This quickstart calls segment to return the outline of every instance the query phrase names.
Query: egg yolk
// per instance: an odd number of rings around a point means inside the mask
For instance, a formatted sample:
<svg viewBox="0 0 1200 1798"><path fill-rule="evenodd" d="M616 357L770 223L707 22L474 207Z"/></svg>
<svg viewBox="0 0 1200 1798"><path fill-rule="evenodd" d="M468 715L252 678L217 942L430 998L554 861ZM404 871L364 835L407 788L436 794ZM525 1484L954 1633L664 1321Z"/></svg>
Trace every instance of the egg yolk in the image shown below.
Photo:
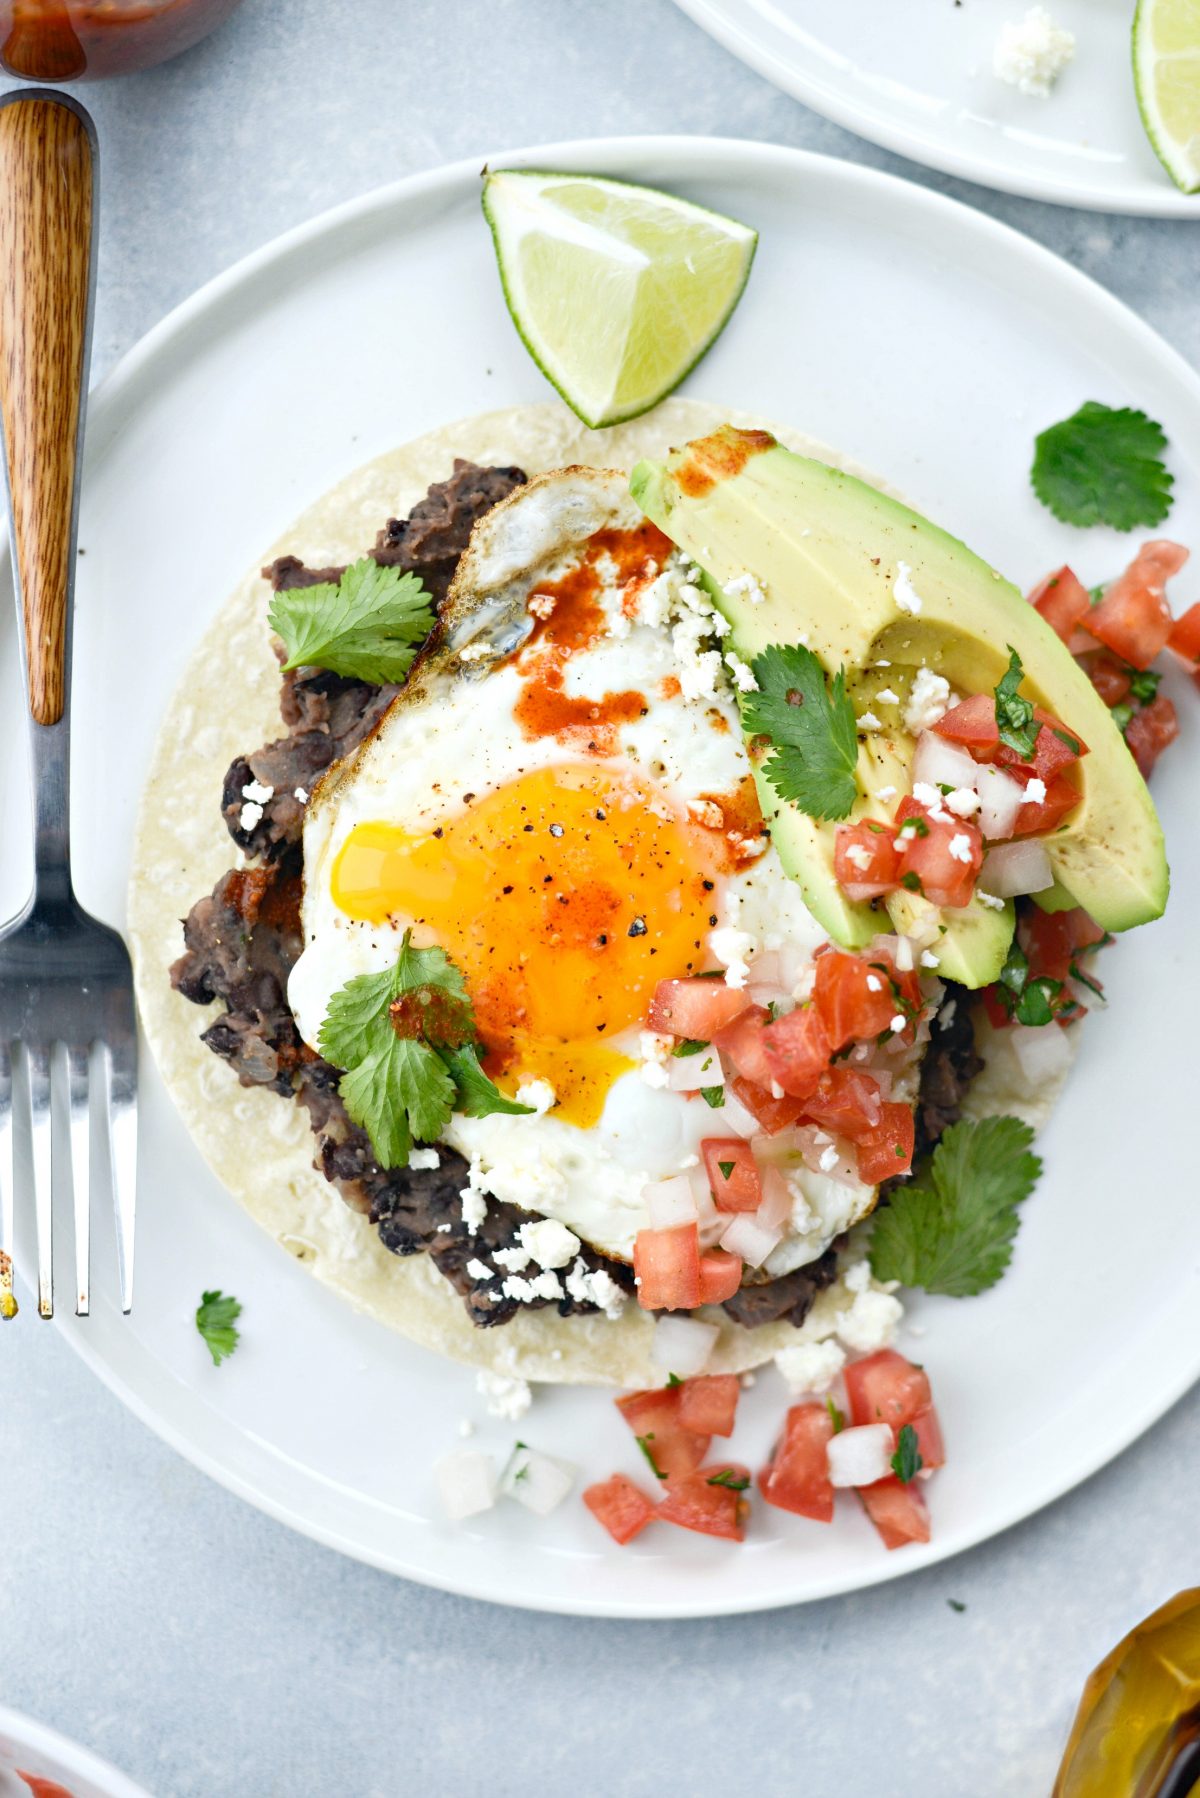
<svg viewBox="0 0 1200 1798"><path fill-rule="evenodd" d="M628 771L569 765L534 771L472 804L466 813L422 835L376 820L355 826L338 854L332 874L332 898L345 915L364 922L412 921L415 942L440 945L465 977L488 1070L510 1090L523 1078L545 1078L556 1091L558 1116L585 1128L598 1120L610 1084L633 1063L609 1044L644 1018L657 981L702 969L706 934L715 922L722 840L674 808L657 788Z"/></svg>

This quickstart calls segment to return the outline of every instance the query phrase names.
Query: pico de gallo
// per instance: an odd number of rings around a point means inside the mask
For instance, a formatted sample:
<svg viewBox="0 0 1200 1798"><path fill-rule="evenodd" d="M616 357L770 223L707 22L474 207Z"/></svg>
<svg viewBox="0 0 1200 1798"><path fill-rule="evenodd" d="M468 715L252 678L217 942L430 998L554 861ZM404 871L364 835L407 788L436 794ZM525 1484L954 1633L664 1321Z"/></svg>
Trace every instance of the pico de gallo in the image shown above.
<svg viewBox="0 0 1200 1798"><path fill-rule="evenodd" d="M703 1375L619 1397L615 1404L633 1433L659 1491L652 1493L620 1472L586 1489L583 1502L616 1542L625 1546L655 1521L726 1539L742 1542L750 1514L753 1483L766 1504L816 1522L832 1522L839 1490L855 1493L887 1549L929 1541L932 1528L923 1486L947 1458L927 1372L891 1349L883 1349L846 1366L844 1409L833 1396L789 1408L771 1458L753 1482L748 1468L734 1460L707 1460L714 1437L729 1438L734 1430L741 1383L735 1375Z"/></svg>

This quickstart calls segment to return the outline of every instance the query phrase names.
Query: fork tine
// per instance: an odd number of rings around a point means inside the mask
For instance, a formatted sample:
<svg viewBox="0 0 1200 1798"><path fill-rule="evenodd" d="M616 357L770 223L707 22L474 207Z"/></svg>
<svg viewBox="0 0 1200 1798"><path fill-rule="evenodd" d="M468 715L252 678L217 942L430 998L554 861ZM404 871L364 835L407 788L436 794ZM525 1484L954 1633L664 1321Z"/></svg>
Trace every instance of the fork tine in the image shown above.
<svg viewBox="0 0 1200 1798"><path fill-rule="evenodd" d="M50 1100L50 1054L47 1046L28 1046L24 1049L29 1092L38 1264L38 1311L43 1318L53 1316L52 1150L52 1130Z"/></svg>
<svg viewBox="0 0 1200 1798"><path fill-rule="evenodd" d="M12 1066L8 1042L0 1041L0 1320L11 1318L17 1311L13 1290L14 1174L13 1161L12 1096Z"/></svg>
<svg viewBox="0 0 1200 1798"><path fill-rule="evenodd" d="M87 1316L90 1310L90 1164L89 1053L86 1046L69 1045L66 1052L69 1102L71 1169L74 1211L76 1290L76 1315Z"/></svg>
<svg viewBox="0 0 1200 1798"><path fill-rule="evenodd" d="M103 1100L108 1122L111 1175L116 1221L119 1267L123 1311L128 1315L132 1306L134 1275L137 1158L137 1113L136 1041L127 1047L119 1045L115 1055L107 1042L99 1046Z"/></svg>

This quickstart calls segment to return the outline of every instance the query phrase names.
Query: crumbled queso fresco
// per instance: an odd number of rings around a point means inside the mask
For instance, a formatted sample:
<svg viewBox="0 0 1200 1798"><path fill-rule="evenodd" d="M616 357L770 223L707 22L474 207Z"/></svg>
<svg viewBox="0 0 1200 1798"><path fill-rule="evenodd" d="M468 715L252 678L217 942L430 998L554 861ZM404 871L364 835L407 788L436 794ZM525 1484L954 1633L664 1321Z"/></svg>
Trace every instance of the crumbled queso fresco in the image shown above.
<svg viewBox="0 0 1200 1798"><path fill-rule="evenodd" d="M1056 82L1076 53L1076 40L1072 33L1057 26L1045 6L1035 5L1029 9L1021 20L1006 22L1001 28L993 51L993 72L1001 80L1015 87L1024 95L1048 99Z"/></svg>

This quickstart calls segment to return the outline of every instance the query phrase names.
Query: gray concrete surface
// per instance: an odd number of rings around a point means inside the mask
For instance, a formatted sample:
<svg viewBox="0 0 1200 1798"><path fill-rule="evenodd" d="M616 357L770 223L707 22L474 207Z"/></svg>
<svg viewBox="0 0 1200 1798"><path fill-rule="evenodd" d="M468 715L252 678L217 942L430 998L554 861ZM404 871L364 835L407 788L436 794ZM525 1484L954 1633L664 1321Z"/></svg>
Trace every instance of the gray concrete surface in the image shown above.
<svg viewBox="0 0 1200 1798"><path fill-rule="evenodd" d="M162 1798L398 1798L402 1794L675 1794L690 1790L941 1798L1035 1798L1047 1792L1083 1676L1134 1620L1185 1584L1200 1582L1194 1493L1200 1484L1200 1394L1193 1394L1135 1452L1037 1519L950 1566L845 1600L751 1619L654 1626L592 1623L508 1613L399 1583L300 1540L207 1481L122 1410L55 1335L29 1319L0 1338L0 1697L107 1754ZM924 173L812 115L736 62L662 0L250 0L229 28L174 65L85 92L104 139L105 183L96 359L100 373L177 301L248 250L339 200L454 157L537 140L643 131L737 134L821 150L924 180L1022 228L1111 287L1193 360L1200 360L1197 228L1046 208Z"/></svg>

